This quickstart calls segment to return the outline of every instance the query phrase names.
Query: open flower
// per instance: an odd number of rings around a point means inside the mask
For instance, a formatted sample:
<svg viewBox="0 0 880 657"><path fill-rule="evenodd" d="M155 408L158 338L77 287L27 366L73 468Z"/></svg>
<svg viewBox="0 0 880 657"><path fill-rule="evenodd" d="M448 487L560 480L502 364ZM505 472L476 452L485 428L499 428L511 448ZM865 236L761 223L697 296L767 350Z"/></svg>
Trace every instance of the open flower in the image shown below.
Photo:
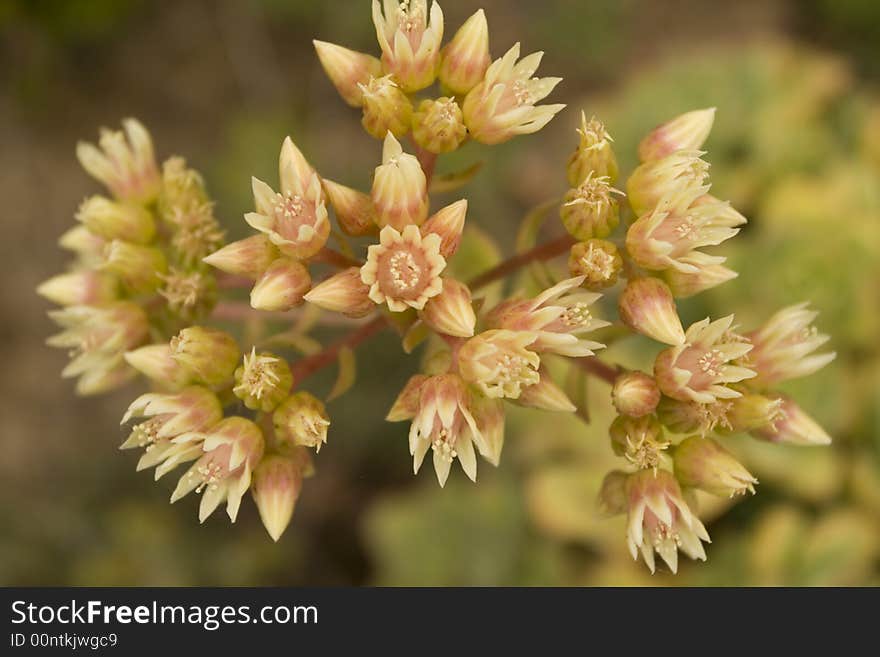
<svg viewBox="0 0 880 657"><path fill-rule="evenodd" d="M626 188L629 203L636 215L641 216L653 210L663 198L682 187L702 187L708 176L709 163L702 159L703 151L693 150L691 151L677 151L663 158L646 162L635 169L627 181Z"/></svg>
<svg viewBox="0 0 880 657"><path fill-rule="evenodd" d="M674 269L686 273L699 273L703 258L692 264L690 258L695 250L702 247L718 245L740 232L738 226L746 223L746 219L727 204L707 195L708 186L694 185L677 185L671 193L664 196L655 208L635 221L628 230L626 239L627 249L637 263L647 269L656 270ZM719 264L725 259L717 258L715 264Z"/></svg>
<svg viewBox="0 0 880 657"><path fill-rule="evenodd" d="M728 399L738 397L742 394L726 385L755 376L753 370L731 363L741 358L752 349L751 342L733 333L732 324L734 317L730 316L712 322L707 318L690 326L685 333L685 343L664 350L657 356L654 369L657 382L662 392L668 396L681 401L693 401L704 404L712 403L719 399Z"/></svg>
<svg viewBox="0 0 880 657"><path fill-rule="evenodd" d="M436 2L432 2L429 16L426 0L384 0L384 14L378 0L373 0L372 13L378 41L382 51L382 63L385 70L393 75L403 89L408 92L417 91L431 85L436 77L444 26L442 10Z"/></svg>
<svg viewBox="0 0 880 657"><path fill-rule="evenodd" d="M440 485L444 486L449 474L452 462L457 458L467 476L474 482L476 478L476 457L473 443L481 440L475 419L469 409L469 394L465 382L457 374L444 374L425 378L418 384L418 398L409 434L410 451L414 459L414 472L418 472L428 450L432 450L434 467Z"/></svg>
<svg viewBox="0 0 880 657"><path fill-rule="evenodd" d="M580 357L593 355L595 350L605 346L600 343L583 339L581 335L608 325L607 321L596 319L588 308L602 295L581 290L579 286L583 283L585 277L575 277L560 282L532 299L511 299L501 303L491 310L486 319L487 325L493 328L530 332L535 338L531 346L532 351L546 351L570 357Z"/></svg>
<svg viewBox="0 0 880 657"><path fill-rule="evenodd" d="M137 372L124 361L124 353L142 344L148 339L149 325L146 314L137 304L126 301L118 301L99 306L71 306L49 313L50 317L65 330L47 339L48 346L67 349L72 353L72 359L62 372L62 377L79 377L76 388L78 393L84 395L96 394L110 390L131 379Z"/></svg>
<svg viewBox="0 0 880 657"><path fill-rule="evenodd" d="M538 132L566 105L560 104L536 106L538 102L545 98L562 79L554 77L542 78L532 77L539 66L543 53L537 52L527 56L518 62L521 44L516 43L505 55L492 63L487 70L484 79L468 93L463 104L464 119L472 137L481 143L494 144L506 141L517 135Z"/></svg>
<svg viewBox="0 0 880 657"><path fill-rule="evenodd" d="M123 120L124 132L105 129L100 130L99 147L83 141L77 144L76 154L83 168L92 176L107 186L117 199L147 204L156 198L160 188L160 178L155 159L152 141L148 131L138 120L131 118Z"/></svg>
<svg viewBox="0 0 880 657"><path fill-rule="evenodd" d="M228 517L234 522L243 496L250 486L253 471L263 454L264 440L260 428L251 421L241 417L233 416L222 420L203 435L194 436L190 442L200 442L203 454L198 460L181 478L171 497L172 504L194 490L202 495L199 510L199 519L202 523L225 500Z"/></svg>
<svg viewBox="0 0 880 657"><path fill-rule="evenodd" d="M701 541L711 542L703 525L686 503L676 479L667 471L640 470L627 478L625 487L628 511L627 532L627 543L633 559L637 559L640 551L652 574L655 570L655 550L673 572L677 572L679 549L692 559L705 560L706 556Z"/></svg>
<svg viewBox="0 0 880 657"><path fill-rule="evenodd" d="M245 214L245 219L250 226L266 235L284 254L302 259L312 256L324 246L329 235L330 225L320 179L288 136L283 143L279 161L280 192L276 192L267 184L255 178L251 179L257 211Z"/></svg>
<svg viewBox="0 0 880 657"><path fill-rule="evenodd" d="M391 226L384 227L380 233L380 243L369 247L367 261L360 270L361 280L365 285L370 286L369 297L377 304L387 303L389 310L400 312L410 307L421 310L429 299L440 294L443 288L443 282L440 275L446 265L446 260L440 253L441 238L433 233L422 236L417 226L408 224L400 233Z"/></svg>
<svg viewBox="0 0 880 657"><path fill-rule="evenodd" d="M525 387L538 383L540 379L539 371L540 359L532 348L538 336L533 332L497 329L483 332L470 339L460 348L458 356L460 371L463 378L476 386L489 398L518 398Z"/></svg>
<svg viewBox="0 0 880 657"><path fill-rule="evenodd" d="M137 464L137 471L156 466L155 479L159 478L180 464L194 460L202 454L201 436L193 437L188 434L203 432L218 423L223 417L222 407L216 395L206 388L199 386L190 386L174 394L148 393L140 396L131 403L122 420L123 425L134 417L146 418L141 422L134 425L126 441L121 445L120 449L144 448L145 452Z"/></svg>
<svg viewBox="0 0 880 657"><path fill-rule="evenodd" d="M833 360L836 354L832 352L810 355L829 340L829 336L819 333L813 323L819 312L810 310L807 303L802 303L779 310L759 329L748 334L754 348L748 354L748 366L754 369L757 374L749 383L759 387L770 387L787 380L812 374Z"/></svg>

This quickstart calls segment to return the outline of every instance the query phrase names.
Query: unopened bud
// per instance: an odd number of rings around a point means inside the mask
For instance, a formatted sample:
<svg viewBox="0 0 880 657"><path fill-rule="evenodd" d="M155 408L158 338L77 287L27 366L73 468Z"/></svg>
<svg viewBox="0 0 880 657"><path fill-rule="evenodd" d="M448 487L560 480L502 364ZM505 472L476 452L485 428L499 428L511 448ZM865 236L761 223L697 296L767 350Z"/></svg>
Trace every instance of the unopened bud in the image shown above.
<svg viewBox="0 0 880 657"><path fill-rule="evenodd" d="M375 309L375 304L369 296L370 287L364 284L361 278L360 268L352 267L335 274L312 288L304 297L306 301L326 310L343 313L352 317L362 317Z"/></svg>
<svg viewBox="0 0 880 657"><path fill-rule="evenodd" d="M90 265L96 264L102 262L102 257L107 241L88 230L84 225L78 225L64 232L57 243L63 248L74 252L80 259L84 263Z"/></svg>
<svg viewBox="0 0 880 657"><path fill-rule="evenodd" d="M618 165L611 144L612 140L604 125L594 117L587 122L585 112L581 112L581 126L578 130L580 137L579 145L569 158L567 169L568 181L571 187L578 188L590 175L594 178L607 177L610 184L614 184L618 176Z"/></svg>
<svg viewBox="0 0 880 657"><path fill-rule="evenodd" d="M433 233L441 238L440 253L447 261L456 252L460 244L464 228L467 208L467 199L462 199L443 208L427 219L421 227L421 232L423 236Z"/></svg>
<svg viewBox="0 0 880 657"><path fill-rule="evenodd" d="M204 262L226 273L244 276L256 280L262 275L273 261L277 259L280 254L277 248L266 235L262 234L257 235L233 242L202 259Z"/></svg>
<svg viewBox="0 0 880 657"><path fill-rule="evenodd" d="M624 513L627 509L627 501L626 484L628 476L625 472L619 471L612 471L607 474L603 480L598 497L599 506L601 511L606 515L611 516Z"/></svg>
<svg viewBox="0 0 880 657"><path fill-rule="evenodd" d="M222 330L198 326L192 326L182 330L170 340L171 355L180 364L192 372L194 376L199 382L212 387L217 387L231 382L232 377L241 356L239 348L234 338Z"/></svg>
<svg viewBox="0 0 880 657"><path fill-rule="evenodd" d="M562 389L553 382L545 368L541 367L539 371L540 378L538 382L524 388L518 398L512 401L521 406L555 412L573 412L578 409Z"/></svg>
<svg viewBox="0 0 880 657"><path fill-rule="evenodd" d="M617 192L611 186L608 177L595 177L589 172L586 178L578 187L570 189L565 195L560 211L562 222L567 231L578 240L586 240L592 238L604 238L611 234L619 223L619 205L613 194Z"/></svg>
<svg viewBox="0 0 880 657"><path fill-rule="evenodd" d="M252 494L264 526L273 540L277 542L291 521L304 479L310 466L308 457L304 450L297 450L291 455L272 454L264 457L253 473Z"/></svg>
<svg viewBox="0 0 880 657"><path fill-rule="evenodd" d="M574 244L570 251L568 263L569 273L574 277L584 276L582 286L590 290L597 291L614 285L617 281L623 262L616 245L609 241L598 239L592 239Z"/></svg>
<svg viewBox="0 0 880 657"><path fill-rule="evenodd" d="M412 224L419 225L426 219L428 211L428 201L426 177L416 157L410 154L404 153L400 144L390 132L385 137L383 149L382 164L376 168L371 194L372 199L378 215L378 225L382 227L390 225L401 232L405 226Z"/></svg>
<svg viewBox="0 0 880 657"><path fill-rule="evenodd" d="M660 159L680 150L695 150L700 149L707 138L712 128L716 107L706 109L696 110L685 113L655 128L641 141L638 147L639 160L643 162Z"/></svg>
<svg viewBox="0 0 880 657"><path fill-rule="evenodd" d="M156 384L173 390L178 389L191 382L192 378L191 372L173 358L170 346L166 344L157 344L142 347L125 353L124 358L128 364Z"/></svg>
<svg viewBox="0 0 880 657"><path fill-rule="evenodd" d="M256 283L250 294L250 301L252 308L269 311L286 311L302 303L304 295L310 288L311 280L308 270L303 264L295 260L282 257L272 262Z"/></svg>
<svg viewBox="0 0 880 657"><path fill-rule="evenodd" d="M677 269L669 269L663 272L663 278L667 283L673 295L677 298L687 298L727 282L737 277L738 273L720 264L725 259L715 256L705 256L705 258L696 258L692 256L690 262L699 268L697 272L684 272ZM697 253L693 256L705 255Z"/></svg>
<svg viewBox="0 0 880 657"><path fill-rule="evenodd" d="M666 344L677 345L684 342L685 334L669 287L658 279L651 277L637 277L629 280L619 299L618 306L620 318L627 326L639 333Z"/></svg>
<svg viewBox="0 0 880 657"><path fill-rule="evenodd" d="M310 393L301 391L291 395L278 406L273 415L273 421L277 439L282 446L300 446L316 448L316 453L327 440L327 431L330 421L323 403Z"/></svg>
<svg viewBox="0 0 880 657"><path fill-rule="evenodd" d="M258 354L253 347L251 354L244 355L242 364L234 371L234 383L233 392L248 408L265 412L271 412L287 396L293 383L293 379L290 368L285 360L278 356L269 352L262 352Z"/></svg>
<svg viewBox="0 0 880 657"><path fill-rule="evenodd" d="M108 240L118 239L137 244L145 244L151 241L155 234L155 223L150 212L141 206L119 202L115 202L100 196L93 196L83 201L76 214L76 218L92 233Z"/></svg>
<svg viewBox="0 0 880 657"><path fill-rule="evenodd" d="M362 95L363 114L362 123L365 130L372 136L378 139L383 139L387 133L391 133L398 137L405 135L410 131L413 110L411 101L401 90L391 76L387 75L382 77L372 77L364 84L358 85Z"/></svg>
<svg viewBox="0 0 880 657"><path fill-rule="evenodd" d="M696 488L717 496L730 497L747 492L755 493L754 486L758 482L733 455L712 439L699 436L692 436L684 440L676 446L673 454L674 474L682 486Z"/></svg>
<svg viewBox="0 0 880 657"><path fill-rule="evenodd" d="M38 286L36 292L46 299L62 306L81 305L96 305L115 300L118 296L118 283L115 278L105 273L87 269L82 269L55 276L45 281Z"/></svg>
<svg viewBox="0 0 880 657"><path fill-rule="evenodd" d="M729 401L729 408L726 414L727 422L723 428L725 433L743 433L761 429L766 427L772 430L777 421L784 419L783 402L781 398L751 393L745 393L739 397Z"/></svg>
<svg viewBox="0 0 880 657"><path fill-rule="evenodd" d="M363 103L362 93L360 85L368 82L371 77L379 77L382 71L381 62L373 56L359 52L332 43L316 40L312 40L322 66L325 72L339 93L347 104L354 107L360 107Z"/></svg>
<svg viewBox="0 0 880 657"><path fill-rule="evenodd" d="M613 404L619 413L636 418L651 414L657 407L661 396L658 386L652 377L642 372L634 371L619 375L614 382L611 394Z"/></svg>
<svg viewBox="0 0 880 657"><path fill-rule="evenodd" d="M429 99L423 100L412 117L413 133L413 138L420 147L430 152L439 154L454 151L467 139L467 129L464 123L461 109L453 98L442 97L435 100Z"/></svg>
<svg viewBox="0 0 880 657"><path fill-rule="evenodd" d="M777 418L772 422L762 428L751 431L751 435L757 438L771 442L799 445L825 445L830 444L832 439L818 423L801 409L792 399L779 395L782 402Z"/></svg>
<svg viewBox="0 0 880 657"><path fill-rule="evenodd" d="M476 322L476 318L473 308L470 290L465 284L450 278L443 278L443 290L436 296L429 299L420 313L421 319L429 326L436 331L443 334L457 337L468 338L473 336Z"/></svg>
<svg viewBox="0 0 880 657"><path fill-rule="evenodd" d="M114 240L106 245L104 253L104 261L102 268L109 273L118 277L123 283L127 289L134 293L146 293L154 291L158 288L161 282L161 275L166 273L167 267L166 259L162 252L157 248L133 244L118 240Z"/></svg>
<svg viewBox="0 0 880 657"><path fill-rule="evenodd" d="M377 231L377 215L370 196L351 188L324 178L323 183L329 200L335 212L339 225L346 234L354 236L368 235Z"/></svg>
<svg viewBox="0 0 880 657"><path fill-rule="evenodd" d="M438 78L443 86L458 95L465 95L481 81L491 61L489 50L489 38L487 21L483 9L478 9L459 29L441 52L441 61Z"/></svg>

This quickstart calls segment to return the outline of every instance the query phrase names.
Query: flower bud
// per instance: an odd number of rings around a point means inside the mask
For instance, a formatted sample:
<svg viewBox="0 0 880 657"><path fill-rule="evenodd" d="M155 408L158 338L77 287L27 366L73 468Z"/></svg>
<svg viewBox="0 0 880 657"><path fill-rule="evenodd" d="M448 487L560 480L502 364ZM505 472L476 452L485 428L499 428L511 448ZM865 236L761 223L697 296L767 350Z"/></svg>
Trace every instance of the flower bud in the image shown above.
<svg viewBox="0 0 880 657"><path fill-rule="evenodd" d="M400 144L390 132L385 137L383 149L383 163L376 168L371 192L371 196L378 215L378 225L382 227L389 225L400 231L409 224L421 225L428 215L428 198L426 177L416 157L410 154L404 153Z"/></svg>
<svg viewBox="0 0 880 657"><path fill-rule="evenodd" d="M625 415L637 418L653 413L659 403L661 395L656 383L652 377L640 371L634 371L621 374L614 381L611 394L613 404L618 412Z"/></svg>
<svg viewBox="0 0 880 657"><path fill-rule="evenodd" d="M310 393L301 391L291 395L278 406L273 415L273 421L277 438L281 446L295 446L314 447L317 453L327 441L327 431L330 421L323 403Z"/></svg>
<svg viewBox="0 0 880 657"><path fill-rule="evenodd" d="M41 283L37 288L37 293L50 301L62 306L81 305L96 305L115 300L118 296L118 283L115 278L107 274L87 269L81 269L57 275Z"/></svg>
<svg viewBox="0 0 880 657"><path fill-rule="evenodd" d="M613 286L616 282L623 263L617 248L612 242L598 239L592 239L574 244L569 253L568 267L572 277L584 277L582 286L590 290L596 291Z"/></svg>
<svg viewBox="0 0 880 657"><path fill-rule="evenodd" d="M411 101L402 91L390 75L381 77L370 77L366 83L358 85L362 95L363 114L362 119L362 126L370 135L378 139L384 139L385 135L390 132L399 138L410 131L413 110Z"/></svg>
<svg viewBox="0 0 880 657"><path fill-rule="evenodd" d="M142 347L129 351L124 354L125 361L136 370L148 378L151 382L170 389L179 389L192 381L192 375L190 371L179 363L173 358L171 349L168 344L156 344Z"/></svg>
<svg viewBox="0 0 880 657"><path fill-rule="evenodd" d="M386 1L384 16L378 0L372 0L372 15L379 44L382 50L382 62L384 70L392 74L406 92L414 92L430 86L435 80L444 28L443 15L439 5L433 1L428 15L427 0L405 0L399 3Z"/></svg>
<svg viewBox="0 0 880 657"><path fill-rule="evenodd" d="M360 85L367 83L371 77L379 77L382 71L381 62L373 56L359 52L332 43L316 40L312 41L324 71L346 103L353 107L360 107L363 103L362 93Z"/></svg>
<svg viewBox="0 0 880 657"><path fill-rule="evenodd" d="M167 268L166 258L160 250L153 247L143 246L117 240L113 240L106 245L102 267L105 271L118 277L129 291L137 294L155 291L161 283L161 275L165 273Z"/></svg>
<svg viewBox="0 0 880 657"><path fill-rule="evenodd" d="M80 222L92 233L108 240L118 239L137 244L148 244L155 235L155 223L150 212L142 207L137 205L115 202L100 196L93 196L83 201L76 214L76 219Z"/></svg>
<svg viewBox="0 0 880 657"><path fill-rule="evenodd" d="M232 376L241 356L239 348L234 338L222 330L205 327L193 326L181 330L170 342L171 356L180 364L192 372L199 382L212 387L218 387L231 382Z"/></svg>
<svg viewBox="0 0 880 657"><path fill-rule="evenodd" d="M439 80L444 87L458 95L465 95L482 80L491 60L489 52L489 38L487 21L483 9L479 9L463 24L441 52L441 62L439 72Z"/></svg>
<svg viewBox="0 0 880 657"><path fill-rule="evenodd" d="M826 445L831 443L831 438L819 424L809 416L790 398L780 395L782 402L777 418L766 426L749 432L754 437L771 442L799 445Z"/></svg>
<svg viewBox="0 0 880 657"><path fill-rule="evenodd" d="M754 486L758 482L733 455L711 439L698 436L692 436L682 441L675 449L673 453L674 473L681 485L699 489L717 496L730 497L747 492L755 493Z"/></svg>
<svg viewBox="0 0 880 657"><path fill-rule="evenodd" d="M304 479L310 467L308 456L304 450L297 450L291 455L272 454L264 457L253 474L252 494L264 526L273 540L277 542L291 521Z"/></svg>
<svg viewBox="0 0 880 657"><path fill-rule="evenodd" d="M453 98L443 97L436 99L427 99L422 101L412 118L413 138L420 147L430 152L440 154L456 150L467 139L467 129L464 123L461 109Z"/></svg>
<svg viewBox="0 0 880 657"><path fill-rule="evenodd" d="M326 310L343 313L351 317L362 317L375 309L375 304L369 296L370 287L362 282L360 267L351 267L335 274L312 288L304 297L306 301Z"/></svg>
<svg viewBox="0 0 880 657"><path fill-rule="evenodd" d="M457 337L468 338L473 336L476 322L476 317L473 309L470 290L465 284L450 278L444 278L442 291L436 296L429 299L420 313L421 319L429 326L436 331L443 334Z"/></svg>
<svg viewBox="0 0 880 657"><path fill-rule="evenodd" d="M489 66L483 79L466 95L462 108L465 123L472 138L481 143L492 145L504 142L518 135L535 133L544 127L566 105L560 104L535 106L549 94L562 79L553 77L541 78L533 77L540 63L543 53L536 52L518 61L521 47L518 42L503 57L496 60Z"/></svg>
<svg viewBox="0 0 880 657"><path fill-rule="evenodd" d="M677 298L687 298L727 282L737 277L738 273L720 264L725 258L714 256L707 256L695 259L694 255L703 256L705 255L697 253L690 257L689 262L697 268L696 272L684 272L677 269L669 269L663 272L663 278L667 283L673 295Z"/></svg>
<svg viewBox="0 0 880 657"><path fill-rule="evenodd" d="M505 409L502 400L490 398L472 391L470 397L469 407L479 432L474 437L474 441L481 455L494 466L499 465L504 442L505 430Z"/></svg>
<svg viewBox="0 0 880 657"><path fill-rule="evenodd" d="M784 419L783 400L777 397L770 397L753 393L745 393L741 396L728 402L730 406L726 413L727 421L723 428L723 433L743 433L761 429L766 427L772 429L779 420Z"/></svg>
<svg viewBox="0 0 880 657"><path fill-rule="evenodd" d="M598 497L599 506L602 513L608 516L618 515L624 513L627 509L626 482L628 477L627 473L616 470L608 473L603 480Z"/></svg>
<svg viewBox="0 0 880 657"><path fill-rule="evenodd" d="M247 238L230 243L217 251L203 258L204 262L226 273L244 276L256 280L264 273L269 266L281 254L266 235L258 234Z"/></svg>
<svg viewBox="0 0 880 657"><path fill-rule="evenodd" d="M358 236L374 233L377 229L377 215L370 196L356 190L324 178L323 183L329 200L335 212L339 225L347 235Z"/></svg>
<svg viewBox="0 0 880 657"><path fill-rule="evenodd" d="M663 429L656 417L649 415L638 418L620 415L610 424L609 433L612 449L616 455L624 457L638 469L657 469L666 459L665 451L671 443L663 439Z"/></svg>
<svg viewBox="0 0 880 657"><path fill-rule="evenodd" d="M637 277L629 280L619 298L618 307L620 318L628 327L641 334L663 343L671 345L684 343L685 335L672 295L667 285L657 278L649 277Z"/></svg>
<svg viewBox="0 0 880 657"><path fill-rule="evenodd" d="M545 368L541 367L539 371L540 378L538 382L524 388L518 398L512 401L518 405L526 407L555 412L573 412L578 409L562 389L553 382Z"/></svg>
<svg viewBox="0 0 880 657"><path fill-rule="evenodd" d="M687 112L655 128L639 143L638 154L641 162L660 159L680 150L695 150L700 149L710 133L714 121L715 107Z"/></svg>
<svg viewBox="0 0 880 657"><path fill-rule="evenodd" d="M252 352L243 356L243 363L234 371L234 383L233 392L249 409L270 412L287 396L293 383L293 379L290 368L285 360L276 355L269 352L256 353L253 347Z"/></svg>
<svg viewBox="0 0 880 657"><path fill-rule="evenodd" d="M579 186L568 191L565 196L560 211L562 222L567 231L578 240L586 240L592 238L604 238L611 234L619 223L619 205L612 195L616 190L610 187L609 177L593 177L591 171Z"/></svg>
<svg viewBox="0 0 880 657"><path fill-rule="evenodd" d="M101 129L99 141L99 148L89 143L81 142L77 143L76 154L79 162L88 173L107 186L116 198L146 205L157 197L160 183L158 168L155 160L152 141L148 132L139 121L129 118L122 121L124 132Z"/></svg>
<svg viewBox="0 0 880 657"><path fill-rule="evenodd" d="M581 112L581 126L578 130L580 137L579 144L568 160L567 169L568 182L572 188L578 188L590 175L594 178L607 177L609 184L614 184L618 176L618 165L611 144L613 140L602 123L594 117L587 121L585 113Z"/></svg>
<svg viewBox="0 0 880 657"><path fill-rule="evenodd" d="M282 257L272 262L256 283L250 294L250 301L252 308L269 311L286 311L302 303L305 293L310 289L311 279L307 268L301 263L295 260Z"/></svg>
<svg viewBox="0 0 880 657"><path fill-rule="evenodd" d="M441 239L440 248L440 254L447 260L453 256L457 250L461 241L464 227L467 208L467 199L462 199L443 208L427 219L421 227L423 237L431 233L438 235Z"/></svg>
<svg viewBox="0 0 880 657"><path fill-rule="evenodd" d="M708 175L709 164L702 159L703 152L695 150L679 151L660 159L646 162L635 169L627 181L626 187L629 203L636 215L640 217L655 209L665 196L683 188L699 189L703 186Z"/></svg>
<svg viewBox="0 0 880 657"><path fill-rule="evenodd" d="M72 251L78 256L79 260L85 264L90 265L100 264L103 258L103 254L106 244L106 240L96 235L90 231L83 225L77 225L63 233L58 242L59 246L65 249Z"/></svg>

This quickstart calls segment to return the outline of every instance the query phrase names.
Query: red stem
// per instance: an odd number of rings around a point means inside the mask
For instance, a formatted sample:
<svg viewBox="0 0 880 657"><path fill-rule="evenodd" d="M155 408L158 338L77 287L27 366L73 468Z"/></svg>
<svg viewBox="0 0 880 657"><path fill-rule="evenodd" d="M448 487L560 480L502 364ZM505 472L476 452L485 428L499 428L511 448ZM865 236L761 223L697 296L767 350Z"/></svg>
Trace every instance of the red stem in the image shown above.
<svg viewBox="0 0 880 657"><path fill-rule="evenodd" d="M504 277L535 260L547 260L566 252L574 243L574 239L567 234L558 238L534 247L534 248L511 257L493 268L479 275L468 282L469 287L474 291Z"/></svg>
<svg viewBox="0 0 880 657"><path fill-rule="evenodd" d="M376 333L386 325L386 318L379 316L326 347L322 351L293 363L291 367L295 382L298 384L320 369L331 364L336 360L341 349L345 347L354 349L361 343Z"/></svg>
<svg viewBox="0 0 880 657"><path fill-rule="evenodd" d="M620 372L619 368L605 363L594 356L584 358L572 359L577 365L587 372L605 381L610 384L613 384Z"/></svg>
<svg viewBox="0 0 880 657"><path fill-rule="evenodd" d="M343 254L329 247L324 246L314 257L315 261L321 262L331 265L340 269L346 269L350 267L361 267L364 263L361 261Z"/></svg>

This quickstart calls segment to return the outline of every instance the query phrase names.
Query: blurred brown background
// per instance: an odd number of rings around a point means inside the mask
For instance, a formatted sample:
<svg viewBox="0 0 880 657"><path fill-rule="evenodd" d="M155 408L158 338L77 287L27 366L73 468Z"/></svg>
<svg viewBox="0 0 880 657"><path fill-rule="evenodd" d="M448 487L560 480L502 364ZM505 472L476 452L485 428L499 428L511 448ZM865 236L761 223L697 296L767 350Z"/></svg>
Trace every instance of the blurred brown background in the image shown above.
<svg viewBox="0 0 880 657"><path fill-rule="evenodd" d="M591 427L560 421L551 440L533 418L515 418L501 469L482 468L477 487L455 474L445 492L437 489L429 468L412 478L404 427L381 422L397 388L414 369L387 335L361 357L361 385L331 407L334 424L316 476L307 483L292 527L276 546L266 536L250 503L233 528L218 514L199 527L191 499L167 505L171 484L134 471L135 456L118 452L120 414L136 391L132 388L101 398L78 399L58 375L66 357L42 345L52 328L34 286L63 267L66 255L55 245L81 199L97 188L75 162L74 144L126 116L138 116L152 131L159 157L180 153L204 173L230 237L246 233L241 214L251 208L249 175L273 180L280 140L289 133L323 174L364 187L381 151L324 77L310 44L315 37L371 52L377 49L367 1L324 3L296 0L68 1L0 0L0 197L3 201L0 415L0 584L404 584L617 584L638 583L861 584L878 582L880 357L878 353L880 116L873 93L880 73L880 7L869 0L704 2L665 1L442 2L449 36L480 5L487 10L494 57L519 39L525 51L546 50L540 73L565 77L552 101L571 105L538 137L522 138L486 153L492 162L468 189L471 217L509 248L513 227L525 209L564 188L563 169L580 107L608 122L624 163L630 163L639 135L678 112L717 104L716 130L708 144L716 195L731 199L753 222L732 256L742 278L685 306L687 318L733 311L754 322L781 305L812 297L841 357L820 381L796 387L801 399L837 439L831 450L777 451L743 447L758 463L759 495L736 506L713 524L709 563L686 568L678 580L653 578L629 562L619 524L595 519L594 498L603 471L613 464L604 431L609 419L600 412ZM625 345L610 356L637 363L639 348ZM481 156L475 147L455 157L468 162ZM599 407L608 389L596 388Z"/></svg>

